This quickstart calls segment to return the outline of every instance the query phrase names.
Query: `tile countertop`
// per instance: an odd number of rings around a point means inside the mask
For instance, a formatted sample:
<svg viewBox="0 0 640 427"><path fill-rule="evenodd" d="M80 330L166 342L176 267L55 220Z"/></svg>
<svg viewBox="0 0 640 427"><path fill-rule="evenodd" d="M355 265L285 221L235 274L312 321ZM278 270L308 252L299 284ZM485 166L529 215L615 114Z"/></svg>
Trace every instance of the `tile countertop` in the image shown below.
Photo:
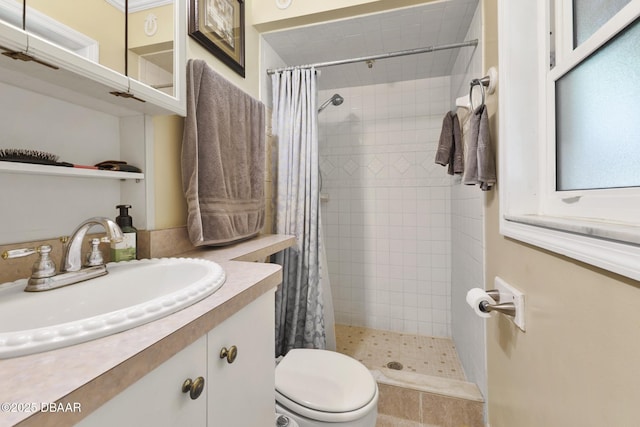
<svg viewBox="0 0 640 427"><path fill-rule="evenodd" d="M260 296L281 283L282 275L280 266L258 262L273 254L293 245L296 239L292 236L261 235L253 239L223 248L194 249L176 256L207 259L221 264L226 274L225 284L212 295L197 303L169 316L141 326L103 338L64 348L16 358L0 360L0 403L29 404L39 409L43 403L79 404L82 412L13 412L0 407L0 426L36 426L40 427L73 425L117 394Z"/></svg>

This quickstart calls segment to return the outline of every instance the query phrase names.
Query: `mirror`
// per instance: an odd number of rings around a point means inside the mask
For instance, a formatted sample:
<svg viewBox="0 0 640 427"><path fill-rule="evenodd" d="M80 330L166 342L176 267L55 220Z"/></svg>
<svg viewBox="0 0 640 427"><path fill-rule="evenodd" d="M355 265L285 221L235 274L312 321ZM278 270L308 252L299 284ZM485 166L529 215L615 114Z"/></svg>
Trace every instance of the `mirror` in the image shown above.
<svg viewBox="0 0 640 427"><path fill-rule="evenodd" d="M174 0L82 0L25 0L27 5L26 11L25 28L28 33L35 34L57 45L104 66L174 96L174 42ZM0 19L22 29L22 0L0 0ZM127 17L125 10L127 3L129 12ZM128 51L125 59L125 48L128 44ZM125 35L125 24L129 30Z"/></svg>
<svg viewBox="0 0 640 427"><path fill-rule="evenodd" d="M120 10L103 0L84 0L80 2L69 0L60 1L40 0L25 0L27 5L26 18L26 32L32 33L88 59L120 73L124 73L124 46L125 38L124 24L125 18L124 9Z"/></svg>
<svg viewBox="0 0 640 427"><path fill-rule="evenodd" d="M154 7L141 9L132 7L132 0L129 0L128 35L128 70L131 77L154 88L175 97L174 86L174 4L173 0L156 1Z"/></svg>

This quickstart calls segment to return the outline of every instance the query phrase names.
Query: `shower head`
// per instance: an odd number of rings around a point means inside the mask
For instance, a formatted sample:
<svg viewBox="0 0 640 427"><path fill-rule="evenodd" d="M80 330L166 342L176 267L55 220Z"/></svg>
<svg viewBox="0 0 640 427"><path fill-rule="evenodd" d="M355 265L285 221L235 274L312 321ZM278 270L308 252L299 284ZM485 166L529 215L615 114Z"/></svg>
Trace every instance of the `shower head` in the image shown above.
<svg viewBox="0 0 640 427"><path fill-rule="evenodd" d="M331 98L326 101L319 107L318 112L319 113L326 108L329 104L333 104L335 106L341 105L344 101L344 98L340 95L336 93Z"/></svg>
<svg viewBox="0 0 640 427"><path fill-rule="evenodd" d="M334 94L331 99L332 104L335 106L341 105L344 101L344 99L341 95L337 94Z"/></svg>

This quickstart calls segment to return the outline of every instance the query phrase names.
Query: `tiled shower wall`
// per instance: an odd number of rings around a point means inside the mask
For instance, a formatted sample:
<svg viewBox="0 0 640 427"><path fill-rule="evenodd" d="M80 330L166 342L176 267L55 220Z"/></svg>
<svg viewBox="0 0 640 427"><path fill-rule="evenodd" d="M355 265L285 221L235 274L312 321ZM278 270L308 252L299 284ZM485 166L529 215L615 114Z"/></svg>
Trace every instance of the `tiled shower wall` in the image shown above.
<svg viewBox="0 0 640 427"><path fill-rule="evenodd" d="M339 106L330 105L319 116L320 167L322 174L322 211L329 267L337 323L434 336L451 336L450 289L451 265L451 180L444 167L433 163L443 116L451 107L449 76L396 83L355 87L319 92L319 103L338 91L346 100Z"/></svg>

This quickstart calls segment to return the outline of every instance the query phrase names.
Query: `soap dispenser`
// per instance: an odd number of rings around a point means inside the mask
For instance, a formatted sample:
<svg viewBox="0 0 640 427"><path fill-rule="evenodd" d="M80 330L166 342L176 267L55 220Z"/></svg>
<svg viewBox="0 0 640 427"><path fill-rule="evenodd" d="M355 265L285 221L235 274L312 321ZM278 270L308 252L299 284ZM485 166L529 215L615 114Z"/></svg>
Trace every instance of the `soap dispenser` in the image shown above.
<svg viewBox="0 0 640 427"><path fill-rule="evenodd" d="M117 205L116 208L120 210L119 216L116 217L116 223L122 230L124 238L121 242L111 242L111 261L125 261L137 259L137 229L133 225L132 217L129 215L128 210L132 206L128 205Z"/></svg>

